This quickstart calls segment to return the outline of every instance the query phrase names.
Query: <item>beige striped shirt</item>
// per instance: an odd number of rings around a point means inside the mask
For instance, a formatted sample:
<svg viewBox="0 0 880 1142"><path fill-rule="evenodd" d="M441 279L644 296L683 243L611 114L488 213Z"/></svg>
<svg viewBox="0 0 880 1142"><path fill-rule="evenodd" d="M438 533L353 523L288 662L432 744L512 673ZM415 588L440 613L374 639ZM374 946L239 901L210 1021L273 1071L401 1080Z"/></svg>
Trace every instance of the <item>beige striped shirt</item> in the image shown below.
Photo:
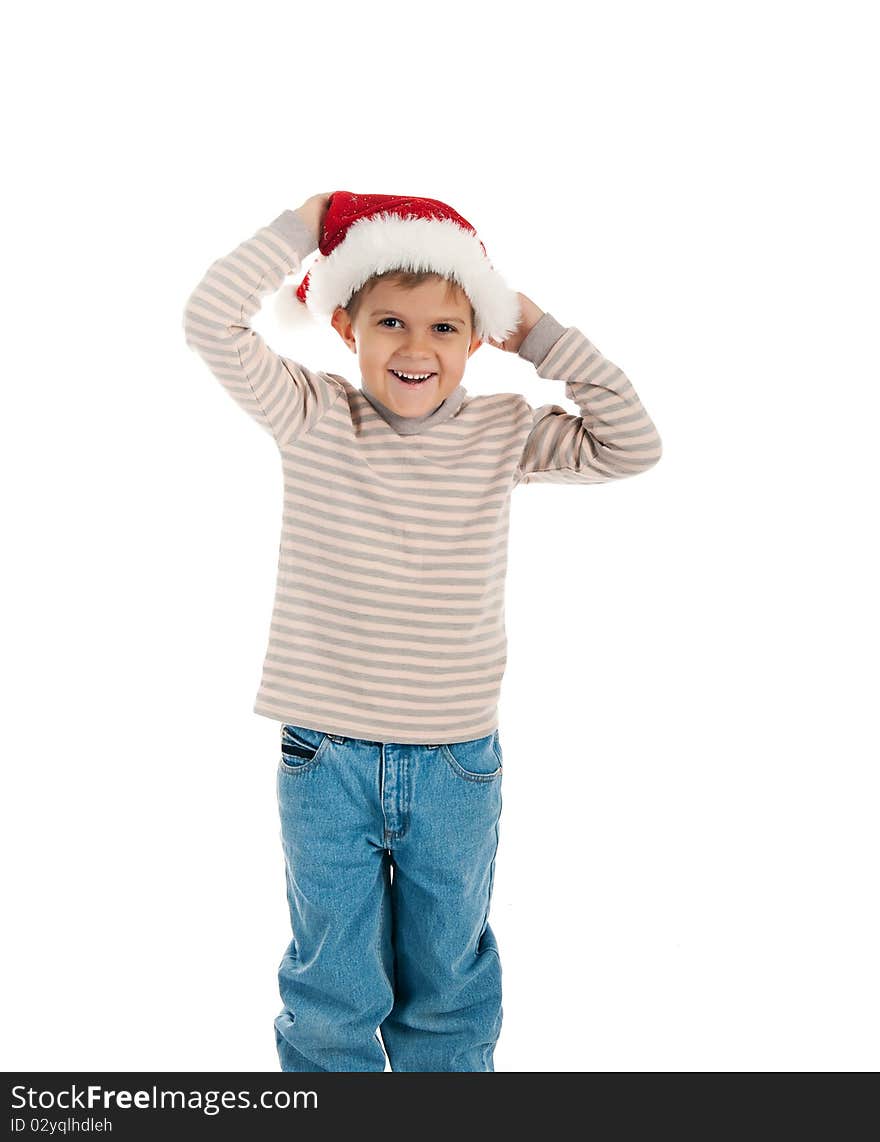
<svg viewBox="0 0 880 1142"><path fill-rule="evenodd" d="M296 212L288 210L210 266L184 307L185 340L232 397L276 442L283 462L284 502L274 607L254 713L346 737L411 744L453 743L484 736L498 728L498 704L507 655L504 607L510 497L517 485L541 482L593 484L632 476L655 465L662 454L660 437L629 379L575 327L565 327L545 312L518 349L544 379L562 380L580 416L551 403L534 409L520 394L470 395L461 384L436 410L409 423L341 376L317 371L273 352L249 323L265 294L274 293L317 247L316 237Z"/></svg>

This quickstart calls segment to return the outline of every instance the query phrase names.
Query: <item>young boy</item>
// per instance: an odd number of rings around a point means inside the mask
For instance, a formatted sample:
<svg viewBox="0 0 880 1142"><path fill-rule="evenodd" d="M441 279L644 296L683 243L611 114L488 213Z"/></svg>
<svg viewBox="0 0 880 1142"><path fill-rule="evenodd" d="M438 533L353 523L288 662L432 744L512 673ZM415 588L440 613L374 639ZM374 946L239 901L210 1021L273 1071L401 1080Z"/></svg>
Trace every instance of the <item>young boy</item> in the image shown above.
<svg viewBox="0 0 880 1142"><path fill-rule="evenodd" d="M439 200L337 191L286 211L209 268L184 309L185 337L236 401L273 437L282 454L284 507L275 603L255 712L282 723L277 788L293 937L278 969L283 1009L275 1020L276 1046L283 1071L384 1071L387 1056L393 1071L491 1071L502 1020L500 957L489 917L501 810L502 751L496 709L506 661L504 602L510 496L517 484L544 482L593 484L636 475L659 461L661 440L630 381L576 327L565 327L501 281L470 223ZM318 247L321 253L298 288L292 304L326 316L359 361L361 387L274 353L248 324L262 301ZM533 362L539 376L563 381L580 417L552 403L535 409L519 394L469 395L460 383L468 359L484 341Z"/></svg>

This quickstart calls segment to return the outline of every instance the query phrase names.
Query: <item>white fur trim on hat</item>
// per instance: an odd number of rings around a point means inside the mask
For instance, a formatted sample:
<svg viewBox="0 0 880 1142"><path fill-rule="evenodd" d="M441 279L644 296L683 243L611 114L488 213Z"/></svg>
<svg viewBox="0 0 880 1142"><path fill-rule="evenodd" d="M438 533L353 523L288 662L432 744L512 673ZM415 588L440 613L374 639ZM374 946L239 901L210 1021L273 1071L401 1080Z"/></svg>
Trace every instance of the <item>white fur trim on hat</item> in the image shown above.
<svg viewBox="0 0 880 1142"><path fill-rule="evenodd" d="M299 269L294 279L287 278L275 296L273 308L277 324L283 329L290 332L306 332L315 327L315 316L310 310L309 306L300 301L296 291L301 279L305 276Z"/></svg>
<svg viewBox="0 0 880 1142"><path fill-rule="evenodd" d="M345 239L328 255L311 266L306 303L315 313L330 316L337 306L346 304L354 293L372 276L396 269L436 272L459 283L474 307L477 335L483 340L491 339L502 342L516 331L521 315L518 296L492 267L477 237L450 219L407 218L384 212L368 218L359 219L349 227Z"/></svg>

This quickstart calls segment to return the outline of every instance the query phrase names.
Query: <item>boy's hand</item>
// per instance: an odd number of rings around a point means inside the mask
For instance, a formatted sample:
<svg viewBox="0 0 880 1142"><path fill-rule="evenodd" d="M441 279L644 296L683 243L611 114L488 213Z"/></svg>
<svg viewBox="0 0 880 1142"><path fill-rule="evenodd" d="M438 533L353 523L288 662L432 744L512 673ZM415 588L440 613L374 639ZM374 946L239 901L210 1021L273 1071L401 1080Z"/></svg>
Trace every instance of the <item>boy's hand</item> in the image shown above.
<svg viewBox="0 0 880 1142"><path fill-rule="evenodd" d="M310 227L316 238L316 246L319 242L323 231L323 222L328 209L332 195L331 193L313 195L302 204L295 211L302 219L306 225Z"/></svg>
<svg viewBox="0 0 880 1142"><path fill-rule="evenodd" d="M503 342L499 342L487 337L488 344L508 352L517 352L520 346L539 319L543 316L545 311L541 310L534 302L522 293L517 293L521 310L521 317L515 332Z"/></svg>

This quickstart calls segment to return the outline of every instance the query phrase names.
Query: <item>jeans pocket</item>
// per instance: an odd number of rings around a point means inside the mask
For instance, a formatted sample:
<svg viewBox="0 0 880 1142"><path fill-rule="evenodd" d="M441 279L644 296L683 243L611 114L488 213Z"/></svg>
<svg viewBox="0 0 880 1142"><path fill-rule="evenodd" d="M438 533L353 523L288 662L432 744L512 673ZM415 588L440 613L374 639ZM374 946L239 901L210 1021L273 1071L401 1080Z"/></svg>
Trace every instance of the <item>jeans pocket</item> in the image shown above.
<svg viewBox="0 0 880 1142"><path fill-rule="evenodd" d="M283 772L296 773L311 769L318 764L330 739L328 734L305 727L284 723L281 727L281 750L280 767Z"/></svg>
<svg viewBox="0 0 880 1142"><path fill-rule="evenodd" d="M441 745L444 756L454 773L462 779L478 782L489 782L499 778L503 771L503 760L501 750L498 730L484 737L456 743Z"/></svg>

